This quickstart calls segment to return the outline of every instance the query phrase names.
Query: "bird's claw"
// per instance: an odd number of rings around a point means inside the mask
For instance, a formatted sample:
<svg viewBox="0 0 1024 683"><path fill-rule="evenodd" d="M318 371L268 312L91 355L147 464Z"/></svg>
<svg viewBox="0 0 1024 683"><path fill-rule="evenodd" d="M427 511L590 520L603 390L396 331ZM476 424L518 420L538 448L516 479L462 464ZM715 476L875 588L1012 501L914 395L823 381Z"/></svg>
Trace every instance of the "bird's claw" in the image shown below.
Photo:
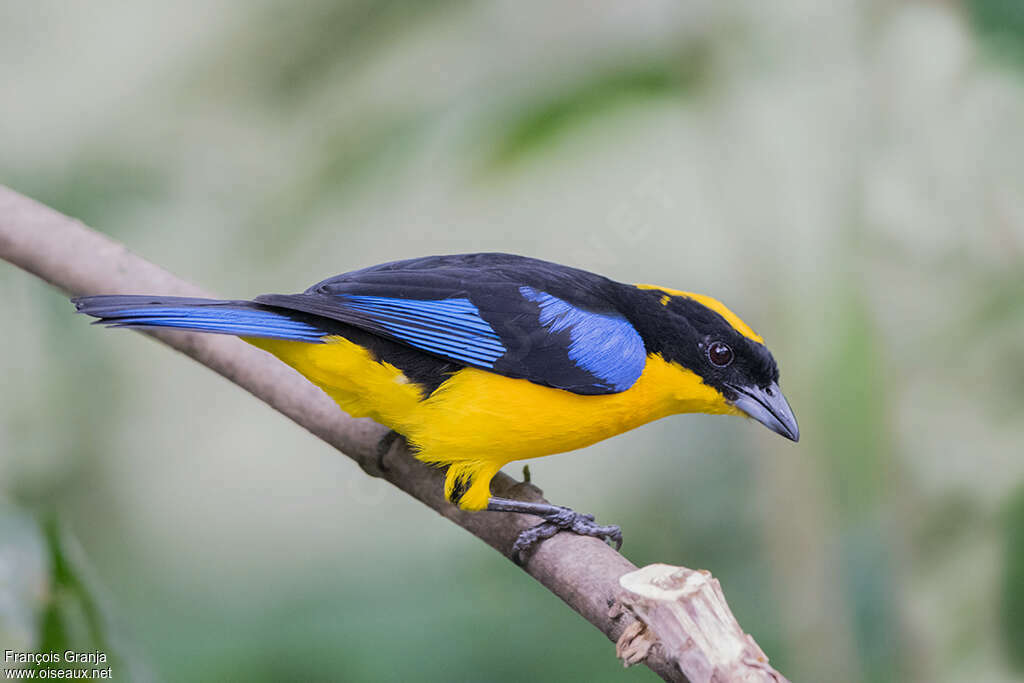
<svg viewBox="0 0 1024 683"><path fill-rule="evenodd" d="M620 549L623 541L621 529L616 525L596 525L594 515L574 511L568 508L560 508L557 512L544 516L544 521L521 532L512 547L513 556L519 564L525 564L530 553L536 545L562 531L568 531L580 535L595 537L610 543L614 543L616 550Z"/></svg>

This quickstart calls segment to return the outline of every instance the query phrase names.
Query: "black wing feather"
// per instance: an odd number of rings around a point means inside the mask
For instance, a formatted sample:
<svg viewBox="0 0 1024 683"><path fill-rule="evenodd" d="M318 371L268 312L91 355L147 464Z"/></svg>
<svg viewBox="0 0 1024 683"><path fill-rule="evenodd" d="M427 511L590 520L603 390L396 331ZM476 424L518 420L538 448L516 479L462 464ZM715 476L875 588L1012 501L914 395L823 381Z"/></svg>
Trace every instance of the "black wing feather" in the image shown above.
<svg viewBox="0 0 1024 683"><path fill-rule="evenodd" d="M260 296L257 303L308 313L343 322L451 361L582 394L614 393L632 386L642 370L646 356L639 336L612 303L611 288L619 285L598 275L544 261L505 254L466 254L428 257L388 263L336 276L311 286L304 294Z"/></svg>

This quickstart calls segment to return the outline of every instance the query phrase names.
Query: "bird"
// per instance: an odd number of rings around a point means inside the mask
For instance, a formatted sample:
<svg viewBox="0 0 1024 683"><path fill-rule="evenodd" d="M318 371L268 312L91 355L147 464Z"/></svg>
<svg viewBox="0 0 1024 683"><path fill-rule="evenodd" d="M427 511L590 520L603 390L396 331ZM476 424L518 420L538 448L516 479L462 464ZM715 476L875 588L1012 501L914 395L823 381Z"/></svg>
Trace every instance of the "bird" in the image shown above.
<svg viewBox="0 0 1024 683"><path fill-rule="evenodd" d="M519 533L511 552L522 561L543 540L565 530L622 545L621 529L563 506L491 496L490 481L509 462L572 451L673 414L700 413L746 416L794 442L800 439L796 418L780 388L778 366L762 338L721 302L709 296L654 285L622 283L588 271L530 257L498 252L427 256L384 263L328 278L297 294L265 294L250 300L221 300L150 295L96 295L71 299L79 312L96 318L95 323L118 328L171 328L237 336L290 365L354 417L368 417L391 429L380 445L380 458L400 435L418 460L446 469L443 494L450 503L468 511L500 511L536 515L543 521Z"/></svg>

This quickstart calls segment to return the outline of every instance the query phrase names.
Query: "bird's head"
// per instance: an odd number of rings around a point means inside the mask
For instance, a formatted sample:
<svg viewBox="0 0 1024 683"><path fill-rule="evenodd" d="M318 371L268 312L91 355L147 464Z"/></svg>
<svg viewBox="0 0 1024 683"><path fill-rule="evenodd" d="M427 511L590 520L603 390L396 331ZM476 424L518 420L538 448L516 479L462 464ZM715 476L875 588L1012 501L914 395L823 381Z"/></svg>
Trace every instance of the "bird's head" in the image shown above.
<svg viewBox="0 0 1024 683"><path fill-rule="evenodd" d="M761 337L721 302L707 296L647 285L637 285L643 292L645 303L638 312L644 317L642 334L649 353L656 353L667 363L681 370L696 383L699 377L700 390L709 396L701 410L708 412L739 412L759 422L779 434L794 441L799 441L799 429L794 415L778 384L779 374L775 361Z"/></svg>

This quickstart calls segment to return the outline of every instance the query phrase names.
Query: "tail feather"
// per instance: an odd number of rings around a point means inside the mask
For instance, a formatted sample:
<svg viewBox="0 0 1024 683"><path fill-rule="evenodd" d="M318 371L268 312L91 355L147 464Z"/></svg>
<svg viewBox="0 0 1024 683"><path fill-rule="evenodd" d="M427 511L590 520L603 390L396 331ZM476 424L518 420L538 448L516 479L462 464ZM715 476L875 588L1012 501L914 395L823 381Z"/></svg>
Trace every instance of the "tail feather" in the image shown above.
<svg viewBox="0 0 1024 683"><path fill-rule="evenodd" d="M314 343L321 342L324 336L330 334L329 325L317 325L317 317L249 302L192 298L118 295L78 297L72 300L78 311L97 318L96 323L114 327L145 328L174 328L213 333L302 341Z"/></svg>

